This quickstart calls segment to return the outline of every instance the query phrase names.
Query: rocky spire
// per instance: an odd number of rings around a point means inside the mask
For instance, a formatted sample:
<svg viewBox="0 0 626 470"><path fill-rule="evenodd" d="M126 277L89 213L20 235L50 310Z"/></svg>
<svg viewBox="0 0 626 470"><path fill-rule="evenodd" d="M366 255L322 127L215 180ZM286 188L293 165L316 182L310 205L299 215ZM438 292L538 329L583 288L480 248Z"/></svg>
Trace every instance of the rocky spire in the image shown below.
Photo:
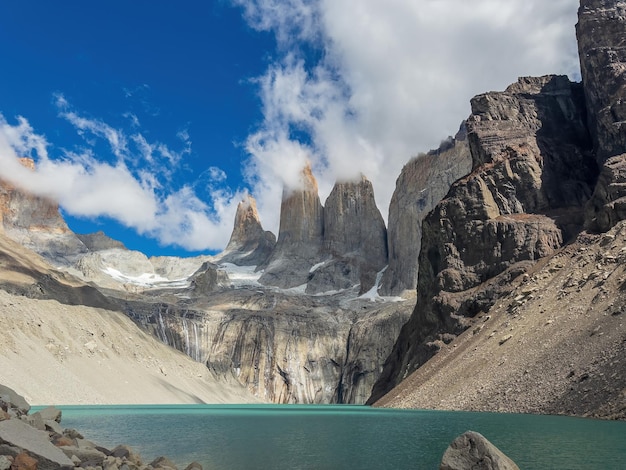
<svg viewBox="0 0 626 470"><path fill-rule="evenodd" d="M266 270L259 280L263 284L286 288L298 286L307 282L310 268L319 261L322 244L324 212L319 198L317 182L312 172L310 164L307 164L300 174L300 186L296 189L286 188L283 192L283 198L281 206L280 225L278 240L274 249L267 263L261 267Z"/></svg>
<svg viewBox="0 0 626 470"><path fill-rule="evenodd" d="M384 221L376 204L372 184L363 175L356 181L337 182L324 205L324 226L323 251L335 261L326 263L315 271L307 287L307 292L315 293L350 287L360 283L362 292L369 290L374 284L377 272L383 269L387 263L387 234Z"/></svg>
<svg viewBox="0 0 626 470"><path fill-rule="evenodd" d="M273 249L276 242L276 238L274 234L268 231L264 231L260 221L255 199L247 193L244 198L238 205L236 213L233 231L227 246L223 253L219 258L220 262L230 262L239 265L258 265L265 262Z"/></svg>

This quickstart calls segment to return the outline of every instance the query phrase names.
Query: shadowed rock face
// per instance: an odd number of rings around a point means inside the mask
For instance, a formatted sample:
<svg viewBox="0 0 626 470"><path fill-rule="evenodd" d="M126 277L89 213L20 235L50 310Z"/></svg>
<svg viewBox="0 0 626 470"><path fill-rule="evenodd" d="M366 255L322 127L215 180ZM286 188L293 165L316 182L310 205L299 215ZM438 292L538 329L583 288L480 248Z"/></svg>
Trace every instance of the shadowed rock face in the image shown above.
<svg viewBox="0 0 626 470"><path fill-rule="evenodd" d="M472 114L467 122L468 136L473 163L472 172L454 184L447 195L425 219L422 228L422 248L419 259L418 300L411 319L404 327L373 393L373 399L380 397L435 354L442 344L449 342L469 325L468 319L489 309L498 298L510 290L510 281L525 271L533 261L554 253L566 239L579 230L582 224L581 208L589 197L595 182L595 161L588 151L589 143L584 125L584 104L581 88L564 77L548 76L536 78L524 78L503 92L480 95L472 100Z"/></svg>
<svg viewBox="0 0 626 470"><path fill-rule="evenodd" d="M276 245L267 262L259 268L265 270L259 281L263 284L283 288L290 288L307 283L310 268L319 261L323 239L324 217L323 208L319 199L317 183L309 165L302 171L300 189L284 191L281 209L279 235Z"/></svg>
<svg viewBox="0 0 626 470"><path fill-rule="evenodd" d="M98 231L90 234L76 234L76 235L90 251L101 251L111 249L121 249L126 250L126 248L122 242L113 239L109 237L102 231Z"/></svg>
<svg viewBox="0 0 626 470"><path fill-rule="evenodd" d="M361 293L368 291L374 284L377 273L387 265L387 235L384 221L376 205L372 183L363 176L356 182L337 182L325 203L324 212L323 253L330 260L313 272L307 285L306 293L316 293L346 288L359 284Z"/></svg>
<svg viewBox="0 0 626 470"><path fill-rule="evenodd" d="M588 111L589 123L597 161L601 168L601 175L586 214L586 224L589 229L604 232L626 217L626 135L626 1L582 0L579 12L579 22L577 26L577 33L582 74Z"/></svg>
<svg viewBox="0 0 626 470"><path fill-rule="evenodd" d="M590 128L598 162L602 163L608 158L626 152L626 0L582 0L579 12L579 21L576 28L578 43L582 77L585 88Z"/></svg>
<svg viewBox="0 0 626 470"><path fill-rule="evenodd" d="M276 241L275 235L268 231L264 231L261 224L256 205L256 200L248 194L245 199L238 204L233 231L228 244L224 251L219 258L220 262L230 262L239 265L259 265L264 263L268 258L275 245Z"/></svg>
<svg viewBox="0 0 626 470"><path fill-rule="evenodd" d="M472 163L464 124L455 137L443 143L439 149L413 159L405 165L396 183L396 187L389 208L388 246L389 250L389 265L383 276L380 292L383 295L397 295L406 290L416 289L418 274L418 257L421 245L423 219L447 193L453 183L470 172Z"/></svg>

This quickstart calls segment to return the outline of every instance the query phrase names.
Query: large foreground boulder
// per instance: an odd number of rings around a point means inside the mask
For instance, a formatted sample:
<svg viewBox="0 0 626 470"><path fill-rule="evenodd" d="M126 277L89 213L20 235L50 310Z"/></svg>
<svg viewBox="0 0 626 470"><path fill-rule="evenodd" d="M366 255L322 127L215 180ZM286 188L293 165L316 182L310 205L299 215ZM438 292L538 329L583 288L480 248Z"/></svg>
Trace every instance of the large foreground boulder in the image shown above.
<svg viewBox="0 0 626 470"><path fill-rule="evenodd" d="M50 442L48 433L44 431L40 431L34 428L22 421L17 419L11 419L0 422L0 444L4 444L8 449L12 448L15 449L15 457L21 453L25 452L38 461L40 470L65 468L73 468L74 464L64 453Z"/></svg>
<svg viewBox="0 0 626 470"><path fill-rule="evenodd" d="M440 465L440 470L519 470L518 466L482 435L473 431L467 431L452 442L445 452Z"/></svg>

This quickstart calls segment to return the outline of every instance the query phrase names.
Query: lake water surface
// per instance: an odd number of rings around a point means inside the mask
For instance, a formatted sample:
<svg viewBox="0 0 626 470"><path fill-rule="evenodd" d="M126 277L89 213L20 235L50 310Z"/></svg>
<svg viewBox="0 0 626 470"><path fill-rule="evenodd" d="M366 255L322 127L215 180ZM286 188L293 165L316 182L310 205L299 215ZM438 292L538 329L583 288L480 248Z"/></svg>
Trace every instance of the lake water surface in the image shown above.
<svg viewBox="0 0 626 470"><path fill-rule="evenodd" d="M274 470L375 469L436 469L447 446L455 437L468 430L480 432L516 462L523 469L599 469L626 469L626 423L562 417L485 413L377 409L363 406L225 405L133 406L61 406L63 427L77 429L89 439L111 448L119 444L127 444L140 453L145 463L161 455L167 455L183 469L192 461L199 461L206 470L270 469Z"/></svg>

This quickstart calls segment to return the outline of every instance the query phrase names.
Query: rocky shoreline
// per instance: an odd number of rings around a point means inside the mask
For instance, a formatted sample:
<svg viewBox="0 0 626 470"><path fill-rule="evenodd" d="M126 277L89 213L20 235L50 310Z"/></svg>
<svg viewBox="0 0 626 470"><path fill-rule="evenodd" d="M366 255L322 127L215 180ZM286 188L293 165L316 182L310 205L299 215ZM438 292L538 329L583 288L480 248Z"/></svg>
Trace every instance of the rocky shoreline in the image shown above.
<svg viewBox="0 0 626 470"><path fill-rule="evenodd" d="M140 455L127 445L121 444L111 450L86 439L77 430L65 428L61 425L62 411L54 406L50 406L30 414L30 405L24 398L9 387L0 384L0 470L134 470L176 470L180 468L166 456L159 456L146 465ZM454 440L447 449L442 458L439 470L463 470L467 468L482 468L494 470L519 470L516 464L479 433L468 431ZM184 470L203 470L202 465L195 461L186 466Z"/></svg>
<svg viewBox="0 0 626 470"><path fill-rule="evenodd" d="M119 445L111 450L85 439L77 430L64 428L61 424L62 411L52 406L30 414L30 406L24 398L8 387L0 385L0 470L50 470L54 469L115 470L179 470L177 466L167 457L161 456L148 463L143 462L141 456L126 445ZM203 470L202 465L197 462L193 462L186 466L184 470Z"/></svg>

